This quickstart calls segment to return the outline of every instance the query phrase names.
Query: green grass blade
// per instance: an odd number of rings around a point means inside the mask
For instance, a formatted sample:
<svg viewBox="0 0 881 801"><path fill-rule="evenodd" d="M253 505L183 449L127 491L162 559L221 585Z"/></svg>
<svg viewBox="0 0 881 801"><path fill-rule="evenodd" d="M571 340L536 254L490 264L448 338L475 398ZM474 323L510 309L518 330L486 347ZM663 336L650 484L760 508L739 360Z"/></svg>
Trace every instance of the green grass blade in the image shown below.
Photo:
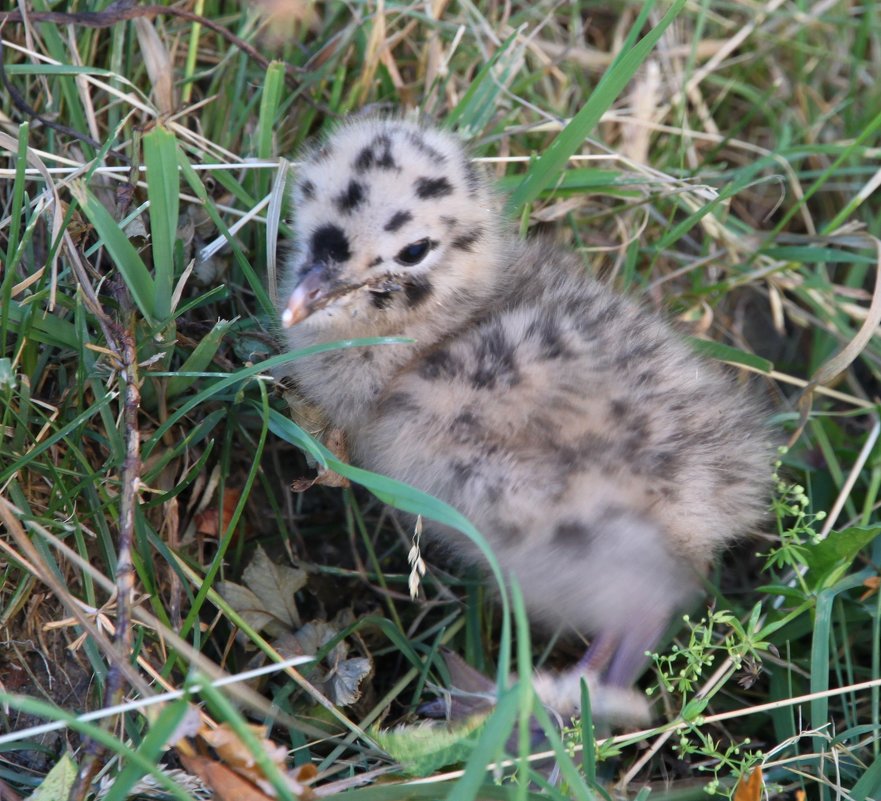
<svg viewBox="0 0 881 801"><path fill-rule="evenodd" d="M202 338L196 347L180 367L179 373L198 373L207 368L216 354L223 338L233 326L235 322L221 320L216 323L208 334ZM181 393L195 382L198 376L181 375L170 378L167 384L166 397L171 398Z"/></svg>
<svg viewBox="0 0 881 801"><path fill-rule="evenodd" d="M525 42L516 31L504 41L491 58L480 70L459 102L445 118L444 125L449 128L458 130L464 139L469 139L483 131L497 109L500 96L504 94L507 86L513 76L513 69L521 57Z"/></svg>
<svg viewBox="0 0 881 801"><path fill-rule="evenodd" d="M222 219L212 199L208 194L199 176L182 152L178 150L179 162L184 177L187 183L202 203L205 211L226 238L238 264L245 276L260 305L260 310L268 319L276 319L277 313L261 278L256 273Z"/></svg>
<svg viewBox="0 0 881 801"><path fill-rule="evenodd" d="M146 735L137 748L139 755L151 763L156 763L163 752L169 739L177 728L190 706L188 701L181 699L164 706L158 716L152 723ZM104 801L125 801L129 798L130 789L147 773L142 762L140 764L128 763L115 779L111 788L104 798Z"/></svg>
<svg viewBox="0 0 881 801"><path fill-rule="evenodd" d="M695 351L709 357L723 361L747 366L764 373L769 374L774 370L774 364L768 360L734 347L715 341L702 339L695 337L689 337L689 343Z"/></svg>
<svg viewBox="0 0 881 801"><path fill-rule="evenodd" d="M493 712L487 721L465 767L464 774L456 783L446 797L447 801L472 801L477 798L487 777L487 765L495 758L501 755L506 741L513 728L518 708L518 691L515 689L502 694Z"/></svg>
<svg viewBox="0 0 881 801"><path fill-rule="evenodd" d="M73 181L71 185L71 191L107 249L112 261L122 277L136 305L149 324L154 325L157 321L155 310L155 284L147 268L134 247L116 221L93 193L81 181Z"/></svg>
<svg viewBox="0 0 881 801"><path fill-rule="evenodd" d="M628 51L621 54L605 73L585 104L547 149L531 166L520 185L508 200L507 209L509 214L516 215L523 206L533 201L541 191L553 183L564 169L568 160L579 148L598 123L603 114L611 105L631 79L661 36L685 6L685 0L675 0L668 11L654 28Z"/></svg>
<svg viewBox="0 0 881 801"><path fill-rule="evenodd" d="M175 275L174 250L179 215L180 181L179 177L176 140L173 134L161 126L156 126L143 136L143 148L147 177L147 191L150 204L149 213L155 288L153 312L157 320L164 323L172 316L171 301Z"/></svg>

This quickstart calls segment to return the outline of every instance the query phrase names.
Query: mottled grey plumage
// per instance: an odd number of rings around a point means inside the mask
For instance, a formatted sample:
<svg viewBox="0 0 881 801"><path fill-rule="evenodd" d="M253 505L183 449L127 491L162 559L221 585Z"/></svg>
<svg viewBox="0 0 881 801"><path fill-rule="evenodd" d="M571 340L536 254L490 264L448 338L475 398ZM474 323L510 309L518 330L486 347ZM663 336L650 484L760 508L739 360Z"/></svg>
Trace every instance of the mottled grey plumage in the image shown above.
<svg viewBox="0 0 881 801"><path fill-rule="evenodd" d="M757 524L766 506L771 448L758 405L719 369L696 356L658 316L588 276L578 256L543 242L524 243L508 232L494 197L455 136L409 122L373 119L349 121L303 159L295 188L295 239L283 316L290 348L357 337L393 335L413 338L414 344L338 350L295 361L291 370L301 392L345 432L353 462L412 484L458 507L486 535L503 569L516 574L534 620L594 634L594 645L582 665L609 685L630 685L672 615L697 588L697 580L719 549ZM469 540L437 527L432 531L464 559L477 559Z"/></svg>

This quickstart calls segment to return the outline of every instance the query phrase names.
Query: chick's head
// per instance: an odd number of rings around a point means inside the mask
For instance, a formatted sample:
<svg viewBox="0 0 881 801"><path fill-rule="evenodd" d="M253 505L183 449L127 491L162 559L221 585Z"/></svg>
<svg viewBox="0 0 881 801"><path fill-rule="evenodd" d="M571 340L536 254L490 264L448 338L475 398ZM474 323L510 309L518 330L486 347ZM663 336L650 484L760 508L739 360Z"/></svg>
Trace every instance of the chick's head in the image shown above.
<svg viewBox="0 0 881 801"><path fill-rule="evenodd" d="M492 282L498 256L495 198L456 136L401 120L372 119L346 124L303 157L294 188L294 244L289 266L291 285L283 301L282 322L285 328L299 323L320 328L357 329L388 333L402 329L410 318L479 292Z"/></svg>

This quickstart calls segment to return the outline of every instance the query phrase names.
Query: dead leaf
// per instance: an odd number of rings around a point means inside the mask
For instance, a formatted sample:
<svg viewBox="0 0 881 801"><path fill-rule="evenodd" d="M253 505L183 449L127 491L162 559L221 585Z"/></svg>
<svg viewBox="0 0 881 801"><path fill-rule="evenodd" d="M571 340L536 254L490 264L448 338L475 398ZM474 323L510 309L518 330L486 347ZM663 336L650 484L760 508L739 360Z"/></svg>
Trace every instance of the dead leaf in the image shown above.
<svg viewBox="0 0 881 801"><path fill-rule="evenodd" d="M256 763L253 755L240 739L237 733L230 727L224 724L214 729L202 728L199 733L199 737L216 751L221 760L230 767L240 772L253 770ZM264 727L252 724L249 728L259 740L263 751L277 766L284 769L287 754L287 750L283 747L266 738Z"/></svg>
<svg viewBox="0 0 881 801"><path fill-rule="evenodd" d="M184 716L166 740L165 747L171 747L177 744L182 739L196 736L200 730L202 725L201 716L198 710L195 706L190 705L187 710Z"/></svg>
<svg viewBox="0 0 881 801"><path fill-rule="evenodd" d="M196 755L187 755L178 752L182 763L190 773L196 776L214 791L217 801L276 801L272 797L265 794L252 783L241 777L234 771L219 762Z"/></svg>
<svg viewBox="0 0 881 801"><path fill-rule="evenodd" d="M195 755L191 746L186 745L178 749L184 766L217 792L217 797L223 801L262 801L276 798L276 792L257 762L252 752L242 741L232 727L224 724L214 729L203 727L198 733L197 740L211 747L217 753L218 761ZM287 749L267 738L265 728L257 725L249 725L250 729L260 742L260 749L276 767L293 795L302 800L315 798L313 792L305 783L314 779L316 772L299 768L293 771L287 771Z"/></svg>
<svg viewBox="0 0 881 801"><path fill-rule="evenodd" d="M283 395L290 409L292 419L309 434L322 442L334 456L344 462L349 462L347 444L342 429L331 427L327 418L321 408L305 399L297 390L289 389ZM291 487L294 492L303 492L315 485L338 487L350 487L350 481L332 470L316 464L314 460L308 459L310 466L316 466L318 475L313 478L300 478L292 482Z"/></svg>
<svg viewBox="0 0 881 801"><path fill-rule="evenodd" d="M306 763L298 768L294 773L294 778L300 782L305 783L314 781L317 777L319 772L316 766L311 763Z"/></svg>
<svg viewBox="0 0 881 801"><path fill-rule="evenodd" d="M163 41L157 32L152 22L142 16L133 20L144 64L153 87L152 95L158 111L163 116L171 114L175 109L175 104L172 61Z"/></svg>
<svg viewBox="0 0 881 801"><path fill-rule="evenodd" d="M324 693L336 704L340 706L346 706L356 703L361 696L360 683L370 674L372 667L370 660L363 657L358 657L343 660L333 667L324 680Z"/></svg>
<svg viewBox="0 0 881 801"><path fill-rule="evenodd" d="M300 627L301 622L294 595L306 585L308 576L303 569L273 562L267 555L263 548L258 546L255 555L243 572L243 578L248 588L254 592L263 603L263 608L274 616L276 620L290 628Z"/></svg>
<svg viewBox="0 0 881 801"><path fill-rule="evenodd" d="M218 582L217 588L220 594L247 623L258 632L264 629L271 637L279 637L300 626L301 621L294 594L305 586L308 576L305 570L273 562L259 545L254 556L243 572L243 579L247 586L228 581Z"/></svg>
<svg viewBox="0 0 881 801"><path fill-rule="evenodd" d="M301 655L312 655L316 653L328 642L338 634L338 629L325 621L312 621L305 624L295 632L287 632L285 636L280 638L276 644L280 654L286 658ZM348 646L342 641L331 650L326 659L333 660L335 653L338 659L346 658Z"/></svg>
<svg viewBox="0 0 881 801"><path fill-rule="evenodd" d="M749 774L741 777L735 789L733 796L733 801L760 801L764 785L763 784L762 767L758 764Z"/></svg>
<svg viewBox="0 0 881 801"><path fill-rule="evenodd" d="M217 583L217 590L224 599L245 621L250 627L259 632L269 625L274 620L274 616L264 608L260 599L248 588L233 582L222 581Z"/></svg>
<svg viewBox="0 0 881 801"><path fill-rule="evenodd" d="M241 496L241 490L233 488L224 489L223 516L222 524L218 525L218 508L207 509L195 515L196 532L204 536L219 537L227 530L232 519L233 514Z"/></svg>
<svg viewBox="0 0 881 801"><path fill-rule="evenodd" d="M361 696L360 683L372 672L372 661L364 657L347 658L349 645L343 640L336 644L321 662L329 668L324 675L314 680L314 684L337 706L346 706L355 703ZM273 644L277 651L285 658L300 655L313 655L339 634L339 628L325 621L312 621L301 627L297 632L279 637Z"/></svg>
<svg viewBox="0 0 881 801"><path fill-rule="evenodd" d="M867 577L863 582L863 586L868 589L861 595L859 600L863 602L878 592L881 587L881 576Z"/></svg>
<svg viewBox="0 0 881 801"><path fill-rule="evenodd" d="M316 485L343 488L351 486L351 481L331 469L317 465L317 477L310 479L303 478L292 481L291 487L294 492L300 493ZM344 432L338 428L328 428L323 431L320 438L323 443L340 461L348 462L348 450Z"/></svg>

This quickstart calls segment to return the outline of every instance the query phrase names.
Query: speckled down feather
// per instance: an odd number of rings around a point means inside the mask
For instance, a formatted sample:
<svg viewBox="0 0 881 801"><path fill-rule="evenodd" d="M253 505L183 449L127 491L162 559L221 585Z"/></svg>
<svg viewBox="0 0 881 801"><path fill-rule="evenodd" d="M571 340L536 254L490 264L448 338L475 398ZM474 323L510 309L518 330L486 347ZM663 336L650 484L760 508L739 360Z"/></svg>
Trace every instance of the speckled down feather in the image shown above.
<svg viewBox="0 0 881 801"><path fill-rule="evenodd" d="M579 257L546 242L519 242L500 215L498 201L455 136L407 121L370 119L349 121L303 158L294 192L296 236L282 303L289 348L364 336L404 336L414 343L332 351L296 361L291 372L301 392L344 431L355 463L414 485L458 507L486 535L503 569L516 574L533 620L595 635L595 644L582 666L623 687L633 681L671 616L696 590L699 576L722 547L759 524L766 506L772 448L759 405L723 371L695 355L660 317L590 277ZM464 560L480 558L463 536L436 526L431 532Z"/></svg>

